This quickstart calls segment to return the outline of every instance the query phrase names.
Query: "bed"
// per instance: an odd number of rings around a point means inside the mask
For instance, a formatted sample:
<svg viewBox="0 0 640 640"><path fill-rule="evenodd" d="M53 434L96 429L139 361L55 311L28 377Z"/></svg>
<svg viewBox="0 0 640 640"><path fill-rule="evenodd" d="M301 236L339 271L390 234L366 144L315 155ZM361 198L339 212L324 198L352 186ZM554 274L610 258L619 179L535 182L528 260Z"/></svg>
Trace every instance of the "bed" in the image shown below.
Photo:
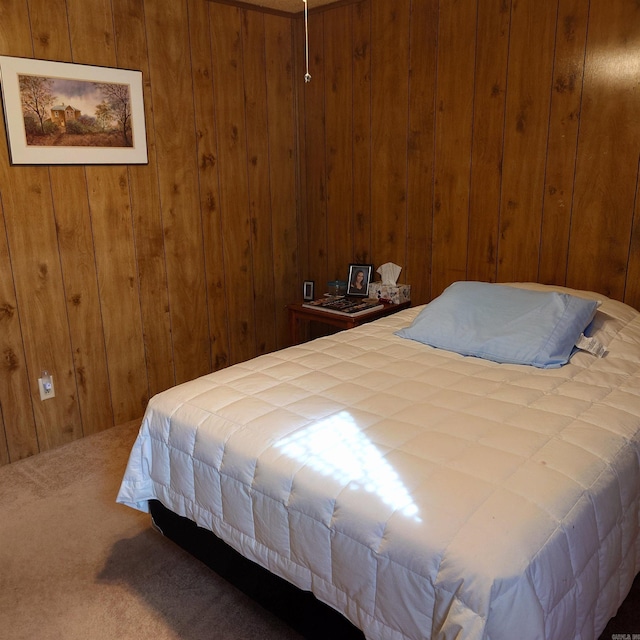
<svg viewBox="0 0 640 640"><path fill-rule="evenodd" d="M598 294L533 284L486 285L510 298L504 308L482 292L437 307L449 291L428 305L411 308L368 324L250 360L167 390L151 398L116 500L144 512L154 503L223 541L242 556L339 612L370 640L469 639L596 640L628 593L640 566L640 312ZM527 349L539 339L529 331L549 328L539 308L528 309L525 340L518 339L514 314L528 293L551 299L566 321L566 300L577 301L582 316L576 326L584 350L571 346L565 357L544 335L529 365ZM480 351L468 345L471 334L480 340ZM457 343L449 346L453 324ZM509 355L502 353L507 334Z"/></svg>

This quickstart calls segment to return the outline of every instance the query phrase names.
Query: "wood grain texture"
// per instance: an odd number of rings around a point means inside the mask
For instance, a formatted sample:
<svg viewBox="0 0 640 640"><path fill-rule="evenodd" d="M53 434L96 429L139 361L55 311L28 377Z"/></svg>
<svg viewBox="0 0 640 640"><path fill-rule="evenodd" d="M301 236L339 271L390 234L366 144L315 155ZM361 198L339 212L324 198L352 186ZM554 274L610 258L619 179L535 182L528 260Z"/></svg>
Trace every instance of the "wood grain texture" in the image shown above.
<svg viewBox="0 0 640 640"><path fill-rule="evenodd" d="M431 274L433 238L432 219L424 214L433 206L434 182L435 141L434 137L437 35L438 31L438 5L435 0L425 3L424 11L412 12L410 42L409 125L407 183L408 198L407 207L407 236L404 260L397 263L405 267L398 281L411 284L414 299L429 299L431 290Z"/></svg>
<svg viewBox="0 0 640 640"><path fill-rule="evenodd" d="M117 47L117 62L120 67L142 70L148 155L148 165L133 165L128 168L128 173L134 236L135 254L139 283L140 309L142 324L149 397L174 385L175 379L167 274L164 247L164 231L162 221L160 196L158 186L155 135L145 28L144 0L112 0Z"/></svg>
<svg viewBox="0 0 640 640"><path fill-rule="evenodd" d="M306 84L303 18L204 0L69 0L51 5L43 0L6 0L0 4L0 54L138 69L143 73L149 164L126 167L10 166L4 131L0 149L0 465L68 441L142 412L146 398L174 384L288 344L285 304L299 299L302 279L315 279L317 295L324 292L327 280L345 276L348 262L396 262L404 268L400 279L412 284L414 305L428 301L453 279L512 280L530 279L599 291L640 308L640 257L638 84L639 12L636 0L536 2L532 0L362 0L336 3L311 13L309 31L311 82ZM40 402L36 378L43 367L53 369L57 398Z"/></svg>
<svg viewBox="0 0 640 640"><path fill-rule="evenodd" d="M497 279L501 281L536 281L538 272L544 183L545 157L549 123L550 91L552 83L554 40L556 29L557 2L540 3L534 0L520 0L512 5L505 121L505 131ZM535 64L531 59L535 51Z"/></svg>
<svg viewBox="0 0 640 640"><path fill-rule="evenodd" d="M275 316L274 246L270 185L270 175L268 94L277 88L267 84L265 76L266 57L265 44L265 22L263 14L254 11L242 14L242 62L245 105L247 173L249 201L250 231L250 246L253 277L255 316L273 320L255 324L256 353L263 353L275 350L277 342Z"/></svg>
<svg viewBox="0 0 640 640"><path fill-rule="evenodd" d="M128 174L126 167L90 166L85 169L87 191L100 299L113 417L117 425L138 417L148 401L148 383L146 374L138 281ZM82 11L82 2L71 0L67 5L70 12L68 17L72 51L86 63L116 67L115 35L110 1L96 2L95 11ZM104 46L94 47L94 43L104 43Z"/></svg>
<svg viewBox="0 0 640 640"><path fill-rule="evenodd" d="M370 187L372 166L371 79L371 0L366 0L353 6L353 42L352 46L353 64L353 170L352 190L353 194L353 262L366 265L371 262L371 242L372 226L371 222L372 196Z"/></svg>
<svg viewBox="0 0 640 640"><path fill-rule="evenodd" d="M539 280L544 283L565 283L571 229L578 132L580 115L588 13L588 5L582 0L561 0L559 4L557 26L548 142L546 156L546 169L540 253Z"/></svg>
<svg viewBox="0 0 640 640"><path fill-rule="evenodd" d="M306 247L309 277L316 282L316 293L320 294L326 291L326 283L336 278L339 273L336 266L328 264L329 242L328 236L326 178L327 165L324 90L324 20L318 19L309 22L309 37L310 49L309 62L311 81L303 84L302 115L306 154L304 161L306 190L303 195L306 207L305 213L307 230ZM305 59L304 44L302 49L297 54Z"/></svg>
<svg viewBox="0 0 640 640"><path fill-rule="evenodd" d="M575 191L567 279L568 285L597 290L620 300L624 295L635 202L640 142L640 129L637 116L640 109L640 93L637 81L639 70L637 53L640 46L640 6L634 0L620 0L605 8L598 3L592 3L589 19L575 185Z"/></svg>
<svg viewBox="0 0 640 640"><path fill-rule="evenodd" d="M0 199L0 272L3 276L0 280L0 397L2 429L0 436L0 460L2 464L32 455L39 451L35 421L31 408L31 398L28 393L29 383L23 344L23 338L18 313L18 304L15 295L15 287L8 248L2 203ZM4 140L0 137L0 153L6 150Z"/></svg>
<svg viewBox="0 0 640 640"><path fill-rule="evenodd" d="M244 360L256 353L256 330L254 297L257 293L253 287L253 267L251 241L251 219L249 209L249 184L247 161L247 135L245 93L243 77L242 12L234 7L215 4L210 8L213 46L213 62L214 84L224 85L224 90L215 91L215 100L218 130L218 155L220 163L220 204L224 234L234 240L224 244L224 258L226 281L230 294L227 298L227 310L229 314L230 354L230 364Z"/></svg>
<svg viewBox="0 0 640 640"><path fill-rule="evenodd" d="M404 263L407 222L407 160L408 114L406 108L399 109L397 105L407 105L409 93L409 34L410 0L400 0L394 3L372 2L372 30L371 79L376 92L372 102L372 213L372 245L371 254L378 265L387 262Z"/></svg>
<svg viewBox="0 0 640 640"><path fill-rule="evenodd" d="M265 270L272 273L275 307L274 324L277 348L289 345L288 317L285 305L297 299L303 277L300 266L300 246L298 234L297 190L298 150L296 143L298 114L295 96L294 51L291 25L290 21L277 16L265 15L265 41L268 136L269 159L267 164L271 207L271 237L273 245L273 253L262 252L273 257L272 265L265 264ZM265 315L267 321L271 316Z"/></svg>
<svg viewBox="0 0 640 640"><path fill-rule="evenodd" d="M217 153L217 134L214 93L209 5L198 0L190 0L188 7L192 64L191 69L193 86L199 89L193 93L195 110L200 203L202 220L205 261L205 272L212 370L217 370L229 364L229 339L227 309L227 297L231 294L225 282L224 257L223 253L224 239L221 222L219 184L219 165Z"/></svg>
<svg viewBox="0 0 640 640"><path fill-rule="evenodd" d="M370 245L362 233L363 243L353 251L377 265L390 259L403 265L416 303L428 301L452 280L460 278L492 281L531 280L596 289L640 307L637 281L637 219L631 227L631 195L636 189L639 126L628 118L636 108L637 88L633 73L616 71L636 69L629 53L637 44L637 2L616 0L613 11L578 0L562 0L543 4L530 0L470 0L399 3L388 0L372 3L364 0L347 7L331 7L332 21L353 19L353 114L344 108L340 118L354 118L353 198L352 227L371 225ZM323 139L323 97L306 87L300 148L305 150L301 161L315 181L304 190L309 255L326 256L335 230L324 214L329 201L321 181L327 156L329 123ZM432 166L435 182L432 198L429 194L428 140L434 140ZM315 73L330 73L323 48L314 50L318 64ZM309 277L318 279L323 270L311 260ZM438 60L437 72L429 79L429 66ZM296 41L300 58L304 54L302 37ZM398 203L403 197L406 201L406 219ZM585 59L591 66L592 78L585 74ZM429 121L430 106L435 104L435 117ZM410 33L397 26L409 22ZM603 211L622 211L621 218Z"/></svg>
<svg viewBox="0 0 640 640"><path fill-rule="evenodd" d="M353 181L353 111L352 26L352 8L341 10L326 11L322 16L324 23L324 51L326 72L324 76L326 155L326 191L328 238L327 254L330 277L344 280L347 276L346 266L354 260L353 246L354 238L352 185Z"/></svg>
<svg viewBox="0 0 640 640"><path fill-rule="evenodd" d="M472 156L470 195L468 266L467 278L474 280L492 281L496 278L498 255L498 237L503 167L504 119L507 90L507 72L511 15L511 2L503 0L483 0L478 3L477 40L475 65Z"/></svg>
<svg viewBox="0 0 640 640"><path fill-rule="evenodd" d="M63 274L70 337L73 350L74 368L82 431L86 435L114 425L112 402L104 402L109 396L109 382L93 242L85 173L81 167L53 167L49 172L57 230L61 265ZM67 15L63 4L52 7L43 0L32 0L30 6L32 29L37 36L34 40L34 54L38 57L63 60L71 60L71 43L68 38Z"/></svg>
<svg viewBox="0 0 640 640"><path fill-rule="evenodd" d="M435 149L433 234L432 294L438 294L453 281L465 278L467 265L473 105L474 67L476 40L476 9L467 3L451 3L440 7L439 21L435 132Z"/></svg>
<svg viewBox="0 0 640 640"><path fill-rule="evenodd" d="M0 286L3 359L0 369L0 465L141 415L150 396L177 383L286 344L285 304L299 296L297 121L294 102L292 19L267 13L242 11L201 0L77 0L49 5L43 0L11 0L0 5L0 53L142 70L149 164L126 167L11 167L6 146L0 164L3 250ZM238 34L244 23L246 40L236 58L238 40L216 38L216 23L209 13L234 11ZM216 124L220 116L243 121L249 112L251 127L240 130L240 145L230 154ZM44 367L53 371L57 397L42 404L37 393L37 376ZM227 206L223 225L220 189L222 175ZM228 61L237 61L234 75L226 76Z"/></svg>

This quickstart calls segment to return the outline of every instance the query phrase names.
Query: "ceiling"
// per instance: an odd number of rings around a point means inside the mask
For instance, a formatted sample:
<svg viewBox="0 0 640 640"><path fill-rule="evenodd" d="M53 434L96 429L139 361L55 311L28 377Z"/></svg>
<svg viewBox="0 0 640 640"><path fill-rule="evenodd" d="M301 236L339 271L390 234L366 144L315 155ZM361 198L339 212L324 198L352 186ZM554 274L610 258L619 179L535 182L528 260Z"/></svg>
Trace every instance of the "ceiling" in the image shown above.
<svg viewBox="0 0 640 640"><path fill-rule="evenodd" d="M304 11L304 0L243 0L238 4L252 5L257 7L275 10L290 13L299 13ZM317 7L335 3L337 0L307 0L307 9L310 11Z"/></svg>

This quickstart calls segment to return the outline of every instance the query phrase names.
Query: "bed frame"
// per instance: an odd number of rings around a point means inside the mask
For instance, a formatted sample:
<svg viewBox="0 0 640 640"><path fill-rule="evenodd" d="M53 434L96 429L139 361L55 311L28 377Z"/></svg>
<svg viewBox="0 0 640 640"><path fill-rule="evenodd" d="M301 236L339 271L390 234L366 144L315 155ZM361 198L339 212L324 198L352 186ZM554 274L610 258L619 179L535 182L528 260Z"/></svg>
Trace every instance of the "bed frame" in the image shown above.
<svg viewBox="0 0 640 640"><path fill-rule="evenodd" d="M312 640L364 640L365 635L338 612L320 601L310 592L303 591L281 578L242 556L210 531L197 526L194 522L167 509L158 500L151 500L149 506L154 525L165 536L212 569L219 575L263 607L281 619L305 638Z"/></svg>

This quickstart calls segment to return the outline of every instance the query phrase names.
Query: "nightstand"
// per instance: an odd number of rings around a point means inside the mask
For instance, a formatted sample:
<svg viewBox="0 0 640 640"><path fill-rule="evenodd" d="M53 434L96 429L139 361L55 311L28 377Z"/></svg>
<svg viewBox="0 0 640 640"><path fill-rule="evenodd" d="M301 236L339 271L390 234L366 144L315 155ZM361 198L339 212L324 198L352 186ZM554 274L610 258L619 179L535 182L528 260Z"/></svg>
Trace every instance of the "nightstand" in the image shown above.
<svg viewBox="0 0 640 640"><path fill-rule="evenodd" d="M350 329L377 319L397 312L410 306L410 300L399 304L393 304L383 303L383 308L374 310L368 313L354 317L335 314L324 311L306 307L301 303L295 303L287 305L289 317L290 337L291 344L294 345L301 343L301 335L300 326L302 322L316 322L336 327L340 329Z"/></svg>

